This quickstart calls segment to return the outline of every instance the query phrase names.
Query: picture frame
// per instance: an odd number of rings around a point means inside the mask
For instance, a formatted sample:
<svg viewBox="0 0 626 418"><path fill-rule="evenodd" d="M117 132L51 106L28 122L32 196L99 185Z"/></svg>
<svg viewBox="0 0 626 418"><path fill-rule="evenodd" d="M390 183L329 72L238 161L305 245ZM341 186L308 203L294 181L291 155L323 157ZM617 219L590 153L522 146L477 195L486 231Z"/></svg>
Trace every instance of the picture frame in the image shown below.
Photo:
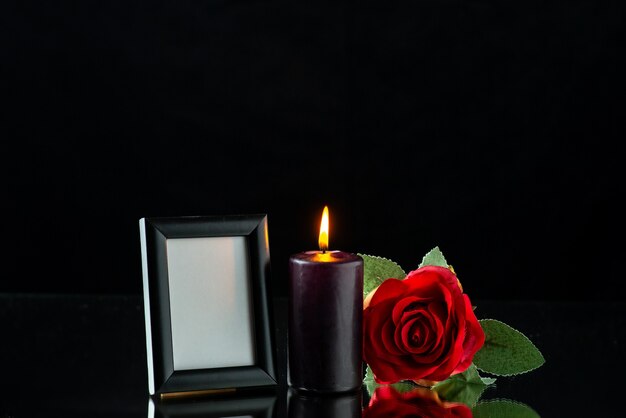
<svg viewBox="0 0 626 418"><path fill-rule="evenodd" d="M143 295L149 394L164 398L185 394L235 391L244 388L276 386L276 358L269 281L271 275L267 214L246 214L242 215L208 216L143 217L139 221L143 284Z"/></svg>

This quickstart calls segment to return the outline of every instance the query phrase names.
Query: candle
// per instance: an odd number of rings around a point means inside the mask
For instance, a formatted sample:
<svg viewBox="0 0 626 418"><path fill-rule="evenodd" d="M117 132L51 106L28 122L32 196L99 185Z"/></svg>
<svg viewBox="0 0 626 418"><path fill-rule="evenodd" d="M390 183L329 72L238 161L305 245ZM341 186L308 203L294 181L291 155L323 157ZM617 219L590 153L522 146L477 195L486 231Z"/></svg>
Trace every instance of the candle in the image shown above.
<svg viewBox="0 0 626 418"><path fill-rule="evenodd" d="M289 383L294 389L322 393L355 391L361 387L363 377L362 361L363 260L360 256L348 252L328 250L329 224L327 207L325 207L320 228L319 251L307 251L292 255L289 260L289 342L288 346L289 364Z"/></svg>

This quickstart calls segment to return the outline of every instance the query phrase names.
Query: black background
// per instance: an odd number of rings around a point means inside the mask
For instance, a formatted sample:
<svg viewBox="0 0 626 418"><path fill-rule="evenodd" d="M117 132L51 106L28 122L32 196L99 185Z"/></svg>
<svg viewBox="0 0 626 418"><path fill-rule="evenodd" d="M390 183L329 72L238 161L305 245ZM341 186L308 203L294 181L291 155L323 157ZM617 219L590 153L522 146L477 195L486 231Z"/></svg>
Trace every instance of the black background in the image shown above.
<svg viewBox="0 0 626 418"><path fill-rule="evenodd" d="M409 271L417 267L424 253L437 244L455 268L468 294L475 299L623 299L624 208L621 176L624 152L625 7L622 2L572 1L429 1L393 2L188 1L184 2L2 2L0 14L2 36L3 164L8 185L4 199L2 292L105 293L141 293L138 223L139 217L255 213L268 213L273 276L276 292L284 292L287 260L292 253L316 248L320 211L328 203L331 213L331 248L389 257Z"/></svg>

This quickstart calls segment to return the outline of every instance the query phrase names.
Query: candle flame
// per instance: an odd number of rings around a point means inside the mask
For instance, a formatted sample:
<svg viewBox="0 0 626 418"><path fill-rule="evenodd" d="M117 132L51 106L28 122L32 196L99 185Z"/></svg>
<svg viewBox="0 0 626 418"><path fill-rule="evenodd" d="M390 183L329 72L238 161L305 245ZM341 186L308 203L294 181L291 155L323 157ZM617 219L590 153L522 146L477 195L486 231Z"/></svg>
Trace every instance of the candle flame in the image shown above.
<svg viewBox="0 0 626 418"><path fill-rule="evenodd" d="M320 250L324 252L328 249L329 239L329 215L328 206L325 206L323 212L320 227L319 242L318 240Z"/></svg>

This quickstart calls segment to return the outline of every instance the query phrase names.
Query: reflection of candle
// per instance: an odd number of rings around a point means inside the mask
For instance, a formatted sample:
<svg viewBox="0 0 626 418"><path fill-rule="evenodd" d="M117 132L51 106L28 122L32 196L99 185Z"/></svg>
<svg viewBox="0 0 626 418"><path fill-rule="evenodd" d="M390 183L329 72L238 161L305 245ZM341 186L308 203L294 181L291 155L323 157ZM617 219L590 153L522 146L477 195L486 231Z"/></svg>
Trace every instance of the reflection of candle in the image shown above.
<svg viewBox="0 0 626 418"><path fill-rule="evenodd" d="M361 391L335 396L321 396L314 394L303 394L290 390L288 393L288 418L361 418L363 397Z"/></svg>
<svg viewBox="0 0 626 418"><path fill-rule="evenodd" d="M320 230L320 251L307 251L290 256L289 266L289 384L297 389L319 392L336 392L353 391L361 387L362 379L362 321L363 299L363 259L358 255L341 251L328 251L328 211L325 207Z"/></svg>

